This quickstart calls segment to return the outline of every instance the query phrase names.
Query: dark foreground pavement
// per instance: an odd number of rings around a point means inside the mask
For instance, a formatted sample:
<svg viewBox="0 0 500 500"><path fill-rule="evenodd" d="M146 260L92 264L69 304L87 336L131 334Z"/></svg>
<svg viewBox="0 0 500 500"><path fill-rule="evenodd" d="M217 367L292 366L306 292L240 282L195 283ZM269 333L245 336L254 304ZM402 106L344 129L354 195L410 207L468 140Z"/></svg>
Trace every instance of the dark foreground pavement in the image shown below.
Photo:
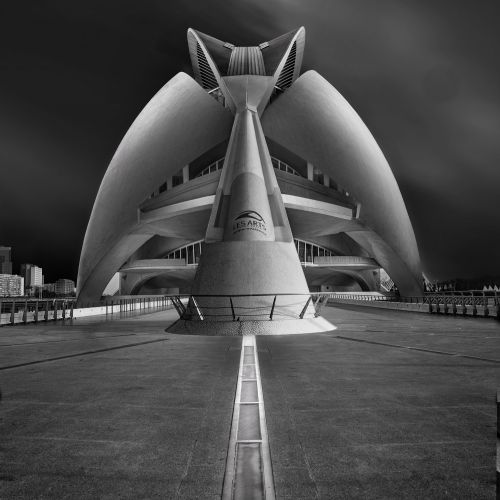
<svg viewBox="0 0 500 500"><path fill-rule="evenodd" d="M239 358L241 339L226 337L184 337L165 334L163 330L174 317L172 311L105 323L80 319L72 327L49 323L45 326L10 327L0 329L0 365L4 367L38 360L43 362L0 371L0 384L3 394L0 429L0 498L220 498Z"/></svg>
<svg viewBox="0 0 500 500"><path fill-rule="evenodd" d="M338 329L328 333L257 338L268 429L277 498L301 499L324 498L495 498L495 394L500 381L500 323L491 319L455 318L341 306L324 308L324 313ZM0 498L220 498L230 429L241 344L239 337L210 337L166 334L163 329L176 318L173 310L112 321L80 319L72 325L57 323L0 328L0 386L4 396L0 406Z"/></svg>
<svg viewBox="0 0 500 500"><path fill-rule="evenodd" d="M496 408L496 391L500 384L500 323L487 319L455 318L351 307L327 307L323 313L338 329L332 332L307 336L259 337L258 342L263 389L277 498L394 498L437 498L495 498Z"/></svg>

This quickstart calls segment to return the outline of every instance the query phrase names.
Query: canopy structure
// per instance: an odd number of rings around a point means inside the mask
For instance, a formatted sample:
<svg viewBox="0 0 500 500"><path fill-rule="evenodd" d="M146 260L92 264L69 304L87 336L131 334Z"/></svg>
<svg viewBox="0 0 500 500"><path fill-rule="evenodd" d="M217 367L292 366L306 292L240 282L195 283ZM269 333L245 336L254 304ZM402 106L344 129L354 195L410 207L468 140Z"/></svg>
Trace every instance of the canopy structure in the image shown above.
<svg viewBox="0 0 500 500"><path fill-rule="evenodd" d="M98 300L114 273L121 272L120 293L139 293L142 286L156 285L159 292L174 289L201 294L307 293L313 282L315 287L374 289L380 286L376 269L383 268L404 295L421 295L422 283L418 249L406 207L393 174L379 146L359 116L335 88L313 70L300 75L306 31L302 28L252 47L239 47L189 28L187 37L194 78L180 72L155 95L135 120L119 146L102 181L88 225L81 254L77 287L79 303Z"/></svg>

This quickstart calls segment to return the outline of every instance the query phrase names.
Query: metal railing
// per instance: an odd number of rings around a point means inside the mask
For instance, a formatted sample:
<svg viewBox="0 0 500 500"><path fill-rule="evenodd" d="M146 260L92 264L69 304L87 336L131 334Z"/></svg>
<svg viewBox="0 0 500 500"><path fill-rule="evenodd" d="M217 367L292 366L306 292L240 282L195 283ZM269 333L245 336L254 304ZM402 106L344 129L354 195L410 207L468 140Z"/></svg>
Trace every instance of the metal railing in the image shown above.
<svg viewBox="0 0 500 500"><path fill-rule="evenodd" d="M222 295L185 295L169 296L181 319L188 320L237 321L259 321L283 319L301 319L319 316L321 309L330 295L329 293L283 294L244 294Z"/></svg>
<svg viewBox="0 0 500 500"><path fill-rule="evenodd" d="M487 316L500 318L500 291L472 290L467 291L431 292L427 292L422 296L401 296L393 294L353 293L336 292L330 294L330 298L340 300L364 302L368 301L373 302L389 302L397 304L412 304L424 306L428 306L427 312L436 313L455 314Z"/></svg>
<svg viewBox="0 0 500 500"><path fill-rule="evenodd" d="M142 296L113 298L105 299L98 302L86 303L77 305L76 298L37 299L0 297L0 326L31 323L69 319L100 314L121 313L135 311L144 311L152 309L168 309L173 307L171 299L167 296L155 295L151 296Z"/></svg>

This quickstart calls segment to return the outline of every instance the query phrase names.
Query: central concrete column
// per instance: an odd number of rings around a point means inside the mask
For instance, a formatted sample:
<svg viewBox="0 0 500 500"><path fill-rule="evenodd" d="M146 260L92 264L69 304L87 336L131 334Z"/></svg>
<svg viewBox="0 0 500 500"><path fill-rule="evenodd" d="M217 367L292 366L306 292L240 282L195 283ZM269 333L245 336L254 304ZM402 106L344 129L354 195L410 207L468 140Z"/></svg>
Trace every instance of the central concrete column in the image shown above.
<svg viewBox="0 0 500 500"><path fill-rule="evenodd" d="M308 286L295 247L288 220L272 165L270 156L257 112L247 106L236 113L233 127L199 265L192 290L201 311L205 313L205 319L231 319L232 312L229 297L201 297L205 295L225 295L232 296L234 315L242 321L248 319L268 320L275 294L296 294L276 298L274 320L279 319L281 314L290 318L299 316L309 297ZM235 297L243 294L271 294L266 297ZM311 306L305 314L310 318L315 312Z"/></svg>
<svg viewBox="0 0 500 500"><path fill-rule="evenodd" d="M228 215L225 226L223 240L228 241L275 241L274 227L262 165L251 111L246 109L236 115L234 127L234 141L231 145L230 157L228 165L227 193L230 197L228 209Z"/></svg>

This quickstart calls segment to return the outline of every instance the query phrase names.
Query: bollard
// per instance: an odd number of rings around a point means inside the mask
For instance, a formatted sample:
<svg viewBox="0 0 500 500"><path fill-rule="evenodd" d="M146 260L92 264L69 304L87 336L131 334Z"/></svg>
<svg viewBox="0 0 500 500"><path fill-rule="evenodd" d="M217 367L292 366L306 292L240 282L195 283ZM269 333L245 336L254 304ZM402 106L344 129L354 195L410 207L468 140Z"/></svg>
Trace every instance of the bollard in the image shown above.
<svg viewBox="0 0 500 500"><path fill-rule="evenodd" d="M39 322L38 321L38 314L39 302L37 299L35 302L34 320L35 323Z"/></svg>
<svg viewBox="0 0 500 500"><path fill-rule="evenodd" d="M72 301L71 304L70 316L71 320L73 320L74 308L74 301Z"/></svg>
<svg viewBox="0 0 500 500"><path fill-rule="evenodd" d="M27 300L25 300L25 301L24 304L24 309L22 319L24 324L25 323L26 325L27 321L28 305Z"/></svg>
<svg viewBox="0 0 500 500"><path fill-rule="evenodd" d="M11 316L10 321L13 326L15 323L15 300L12 301Z"/></svg>

